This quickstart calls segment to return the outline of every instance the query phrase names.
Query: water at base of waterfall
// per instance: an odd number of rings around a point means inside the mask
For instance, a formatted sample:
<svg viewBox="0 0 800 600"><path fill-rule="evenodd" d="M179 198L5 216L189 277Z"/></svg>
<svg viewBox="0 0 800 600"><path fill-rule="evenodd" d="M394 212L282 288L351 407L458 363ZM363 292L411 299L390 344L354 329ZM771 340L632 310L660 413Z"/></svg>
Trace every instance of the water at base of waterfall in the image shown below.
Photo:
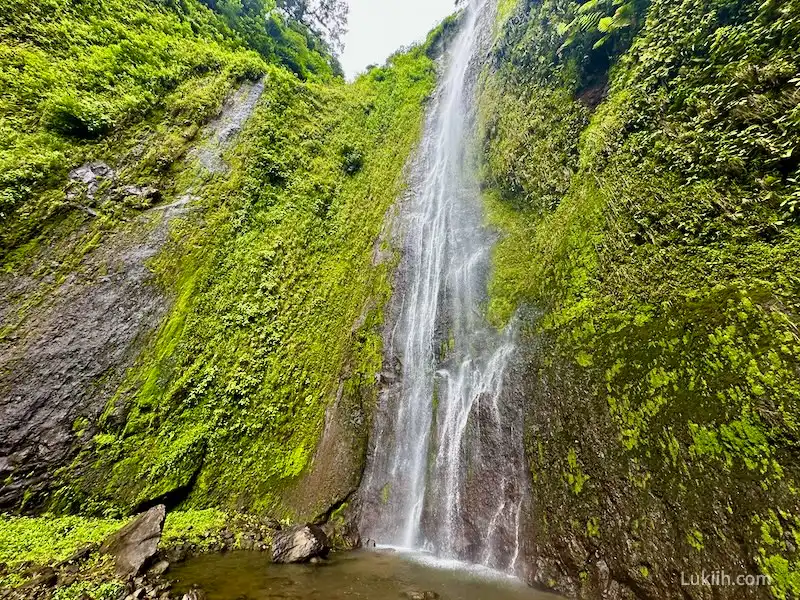
<svg viewBox="0 0 800 600"><path fill-rule="evenodd" d="M274 600L278 598L290 598L294 600L380 600L421 597L460 600L556 600L556 596L535 591L515 579L452 561L435 560L427 556L378 550L335 553L323 564L276 565L271 562L267 553L242 551L198 556L171 567L167 575L173 582L172 592L180 595L188 592L195 586L200 586L208 600L229 600L233 598L246 598L252 600Z"/></svg>
<svg viewBox="0 0 800 600"><path fill-rule="evenodd" d="M411 177L412 196L402 207L403 256L392 302L390 331L386 334L385 364L390 371L378 410L362 490L362 535L385 545L422 550L444 558L465 560L505 572L516 572L520 555L520 539L526 495L521 410L505 384L515 356L514 327L499 332L486 321L487 284L494 234L485 226L481 196L469 144L473 133L475 84L493 15L492 0L472 0L461 18L461 29L446 51L440 83L431 105L422 144Z"/></svg>

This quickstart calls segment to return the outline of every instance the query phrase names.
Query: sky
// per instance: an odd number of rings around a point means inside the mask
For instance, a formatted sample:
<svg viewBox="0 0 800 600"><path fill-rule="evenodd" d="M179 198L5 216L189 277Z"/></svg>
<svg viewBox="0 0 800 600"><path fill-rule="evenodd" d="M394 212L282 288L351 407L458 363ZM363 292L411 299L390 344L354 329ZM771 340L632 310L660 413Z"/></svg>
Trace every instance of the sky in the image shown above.
<svg viewBox="0 0 800 600"><path fill-rule="evenodd" d="M442 19L455 11L455 0L347 0L350 6L349 23L349 31L345 38L345 48L341 61L348 80L364 70L369 64L383 64L386 58L402 46L423 40L429 31Z"/></svg>

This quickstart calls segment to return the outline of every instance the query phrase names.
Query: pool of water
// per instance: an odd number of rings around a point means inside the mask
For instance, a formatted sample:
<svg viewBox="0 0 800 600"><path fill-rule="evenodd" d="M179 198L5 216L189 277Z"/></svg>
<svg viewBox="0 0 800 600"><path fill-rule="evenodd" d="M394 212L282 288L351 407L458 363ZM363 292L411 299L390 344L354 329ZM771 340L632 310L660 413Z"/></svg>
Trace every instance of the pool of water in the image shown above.
<svg viewBox="0 0 800 600"><path fill-rule="evenodd" d="M435 592L441 600L557 600L556 596L535 591L516 580L490 571L457 563L444 562L418 555L379 550L334 554L328 561L313 565L273 565L266 554L254 552L236 552L223 555L207 555L194 558L173 567L169 573L177 592L184 592L194 585L200 586L211 600L407 600L411 592Z"/></svg>

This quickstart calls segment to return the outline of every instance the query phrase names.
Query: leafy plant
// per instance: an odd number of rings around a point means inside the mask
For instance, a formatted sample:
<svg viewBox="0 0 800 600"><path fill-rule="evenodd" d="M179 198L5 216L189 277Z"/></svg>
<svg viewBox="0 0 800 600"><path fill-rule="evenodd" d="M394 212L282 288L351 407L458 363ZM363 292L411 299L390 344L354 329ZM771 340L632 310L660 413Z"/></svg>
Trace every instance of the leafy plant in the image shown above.
<svg viewBox="0 0 800 600"><path fill-rule="evenodd" d="M590 47L594 50L598 49L611 40L618 33L637 24L646 7L649 2L641 0L586 0L578 9L575 18L568 24L559 25L559 32L567 36L561 47L562 51L575 43L581 35L588 35L592 38L597 38Z"/></svg>

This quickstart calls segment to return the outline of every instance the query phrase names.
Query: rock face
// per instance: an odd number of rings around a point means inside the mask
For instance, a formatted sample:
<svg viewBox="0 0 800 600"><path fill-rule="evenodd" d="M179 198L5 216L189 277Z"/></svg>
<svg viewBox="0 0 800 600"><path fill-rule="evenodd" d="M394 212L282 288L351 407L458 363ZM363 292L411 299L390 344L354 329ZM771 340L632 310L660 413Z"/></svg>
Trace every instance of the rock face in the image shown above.
<svg viewBox="0 0 800 600"><path fill-rule="evenodd" d="M101 552L111 555L115 558L117 576L125 578L138 575L157 552L158 545L160 541L166 513L165 505L159 505L140 515L119 531L108 538L101 547Z"/></svg>
<svg viewBox="0 0 800 600"><path fill-rule="evenodd" d="M58 468L70 463L95 433L94 426L152 334L171 308L171 299L157 283L148 262L167 244L171 224L175 219L188 217L194 197L187 192L168 205L149 209L125 226L105 232L95 249L84 253L88 225L63 239L54 239L35 253L25 266L0 274L0 323L12 334L0 336L0 510L17 510L24 502L26 511L41 509ZM95 160L70 171L65 200L96 217L94 206L109 196L143 209L162 199L160 190L150 186L122 185L119 174L106 163ZM236 112L235 122L242 124L256 103L251 97L264 89L247 84L237 95L247 97L249 110L243 110L240 102L227 103L220 118L225 124L228 113ZM224 151L233 140L235 130L222 135L217 130L224 125L213 122L204 136L221 137L211 153ZM125 409L123 401L115 405L112 420L124 423ZM80 253L80 268L62 275L64 267ZM35 310L27 310L32 297L37 299Z"/></svg>
<svg viewBox="0 0 800 600"><path fill-rule="evenodd" d="M101 161L97 161L86 164L71 171L69 175L70 183L66 195L68 201L74 200L80 196L81 192L85 193L87 200L94 201L100 185L103 180L113 180L117 177L115 171L108 165Z"/></svg>
<svg viewBox="0 0 800 600"><path fill-rule="evenodd" d="M307 525L293 527L284 531L277 532L274 537L273 544L273 563L295 563L306 562L314 558L326 556L330 549L328 538L320 527L313 525Z"/></svg>

